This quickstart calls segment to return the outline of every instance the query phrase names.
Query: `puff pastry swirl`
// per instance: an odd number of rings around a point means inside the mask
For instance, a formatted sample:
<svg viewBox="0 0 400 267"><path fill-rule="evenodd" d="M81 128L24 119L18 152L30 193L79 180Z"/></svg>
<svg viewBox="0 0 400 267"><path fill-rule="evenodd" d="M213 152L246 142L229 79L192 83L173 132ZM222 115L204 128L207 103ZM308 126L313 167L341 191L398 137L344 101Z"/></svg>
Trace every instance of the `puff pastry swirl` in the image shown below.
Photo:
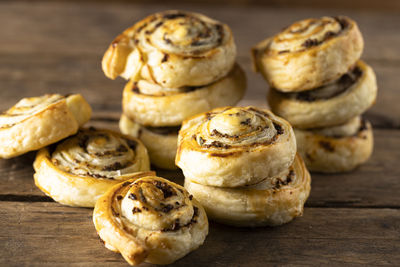
<svg viewBox="0 0 400 267"><path fill-rule="evenodd" d="M278 34L261 42L254 47L252 51L253 59L255 70L260 72L272 87L283 92L297 92L311 89L336 80L350 69L361 56L364 44L363 39L356 23L348 17L341 16L337 17L324 17L316 19L306 19L297 22L288 27Z"/></svg>
<svg viewBox="0 0 400 267"><path fill-rule="evenodd" d="M93 214L93 219L97 232L107 248L116 252L120 252L126 261L132 265L137 265L144 261L157 264L169 264L184 256L201 245L204 241L208 232L208 222L206 214L203 208L183 187L162 178L153 176L149 176L137 179L133 179L110 188L97 202Z"/></svg>
<svg viewBox="0 0 400 267"><path fill-rule="evenodd" d="M270 88L267 99L272 111L278 115L288 120L295 128L315 128L332 126L342 124L361 114L374 104L377 96L377 86L375 74L371 67L360 60L354 68L334 82L309 91L294 93L282 93Z"/></svg>
<svg viewBox="0 0 400 267"><path fill-rule="evenodd" d="M139 140L108 130L97 130L93 128L79 130L77 135L72 136L53 146L41 149L38 153L34 165L35 172L34 177L36 186L56 201L65 205L87 207L93 207L97 199L110 187L120 182L131 178L134 173L150 170L148 157L146 148Z"/></svg>
<svg viewBox="0 0 400 267"><path fill-rule="evenodd" d="M278 175L262 181L255 185L235 188L231 188L217 187L202 185L187 179L185 181L185 188L202 204L210 218L219 222L236 226L274 226L283 224L289 222L294 218L302 215L304 204L309 195L311 187L311 180L310 175L305 166L303 161L298 154L293 163L289 168Z"/></svg>
<svg viewBox="0 0 400 267"><path fill-rule="evenodd" d="M23 98L15 105L8 110L0 114L0 158L11 158L26 153L26 152L36 150L56 142L77 132L79 127L89 120L91 115L91 109L89 105L81 95L77 94L66 96L55 94L48 94L38 97Z"/></svg>
<svg viewBox="0 0 400 267"><path fill-rule="evenodd" d="M103 70L107 77L114 79L118 76L128 79L138 80L142 79L147 80L166 88L177 88L187 86L198 86L211 83L225 76L233 67L236 55L236 48L230 28L226 25L200 14L173 10L153 14L149 16L127 29L114 40L104 55L102 62Z"/></svg>
<svg viewBox="0 0 400 267"><path fill-rule="evenodd" d="M306 164L307 168L311 171L330 173L351 171L361 164L367 161L371 156L373 149L373 134L371 124L359 116L354 118L342 125L327 128L303 130L294 128L298 147L298 151L302 156Z"/></svg>
<svg viewBox="0 0 400 267"><path fill-rule="evenodd" d="M223 107L190 118L183 123L178 137L178 149L176 159L176 165L182 169L186 179L206 185L232 187L254 184L268 177L275 176L288 168L292 163L296 153L296 142L292 128L289 123L267 110L259 109L255 107Z"/></svg>
<svg viewBox="0 0 400 267"><path fill-rule="evenodd" d="M141 140L148 150L149 155L151 163L160 168L165 169L174 170L178 168L175 164L175 158L177 149L177 145L178 133L180 127L145 127L131 120L126 116L122 114L119 124L120 129L122 133L131 136L138 138Z"/></svg>
<svg viewBox="0 0 400 267"><path fill-rule="evenodd" d="M156 127L171 126L178 126L188 117L204 112L217 107L236 104L244 95L246 87L246 78L242 69L236 64L232 71L228 75L213 83L204 86L192 87L185 87L176 89L170 88L164 88L144 80L136 81L129 81L125 87L123 94L123 110L124 114L141 125Z"/></svg>

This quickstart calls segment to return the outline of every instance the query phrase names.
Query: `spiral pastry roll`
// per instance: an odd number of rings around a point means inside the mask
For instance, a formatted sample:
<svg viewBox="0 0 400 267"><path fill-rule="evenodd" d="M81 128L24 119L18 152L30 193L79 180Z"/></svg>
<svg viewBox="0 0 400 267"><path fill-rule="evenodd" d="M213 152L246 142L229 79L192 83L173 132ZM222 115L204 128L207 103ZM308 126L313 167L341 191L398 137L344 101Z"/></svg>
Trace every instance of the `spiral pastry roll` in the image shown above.
<svg viewBox="0 0 400 267"><path fill-rule="evenodd" d="M217 107L236 104L244 96L246 85L246 81L245 74L237 64L229 75L209 85L197 87L187 87L174 90L166 88L161 88L144 80L137 82L129 81L125 87L123 94L123 113L136 122L146 126L156 127L171 126L178 126L187 118L192 116L212 109Z"/></svg>
<svg viewBox="0 0 400 267"><path fill-rule="evenodd" d="M120 252L126 261L132 265L137 265L144 261L156 264L169 264L184 256L201 245L204 241L208 233L208 222L206 214L202 206L183 187L162 178L154 176L148 176L137 179L133 179L115 186L109 190L97 201L93 215L93 219L97 232L107 248L116 252Z"/></svg>
<svg viewBox="0 0 400 267"><path fill-rule="evenodd" d="M89 105L81 95L77 94L66 96L55 94L49 94L38 97L23 98L15 105L8 110L0 114L0 158L11 158L26 153L26 152L36 150L56 142L77 132L79 127L89 120L91 115L91 109Z"/></svg>
<svg viewBox="0 0 400 267"><path fill-rule="evenodd" d="M305 166L303 161L299 155L297 155L292 165L280 174L276 176L262 181L254 185L234 188L218 187L202 185L187 179L185 181L185 187L204 207L210 219L226 224L237 226L277 226L289 222L294 218L302 215L305 202L309 195L311 187L311 180L310 175Z"/></svg>
<svg viewBox="0 0 400 267"><path fill-rule="evenodd" d="M278 34L261 42L254 47L252 51L253 59L255 70L261 73L272 87L283 92L296 92L308 90L318 87L338 79L352 67L360 57L363 49L363 39L356 23L349 18L341 16L339 17L324 17L317 19L306 19L295 23L288 27Z"/></svg>
<svg viewBox="0 0 400 267"><path fill-rule="evenodd" d="M186 179L205 185L231 187L243 186L256 183L280 173L288 168L293 162L296 152L296 142L292 128L288 122L274 115L269 111L252 107L226 107L215 109L209 112L198 115L184 121L178 137L178 149L176 159L176 165L182 169Z"/></svg>
<svg viewBox="0 0 400 267"><path fill-rule="evenodd" d="M167 88L178 88L186 86L199 86L211 83L227 75L234 65L236 54L236 48L230 28L226 25L200 14L180 11L172 10L151 15L140 21L133 26L127 29L112 42L105 54L102 61L103 71L107 77L114 79L118 76L128 79L138 80L143 79Z"/></svg>
<svg viewBox="0 0 400 267"><path fill-rule="evenodd" d="M358 61L356 66L347 73L341 76L341 78L332 83L323 86L309 91L294 93L282 93L272 89L269 92L267 99L272 111L278 115L286 119L291 123L293 127L302 128L313 128L326 127L343 124L364 112L375 103L377 92L377 87L376 78L372 68L362 61Z"/></svg>
<svg viewBox="0 0 400 267"><path fill-rule="evenodd" d="M342 172L351 171L361 164L367 161L371 156L373 149L373 136L371 124L358 116L342 125L332 127L317 129L311 129L305 130L295 129L295 133L298 147L298 151L302 156L307 166L310 171L329 173Z"/></svg>
<svg viewBox="0 0 400 267"><path fill-rule="evenodd" d="M120 129L122 133L131 136L138 138L141 140L148 150L149 155L151 163L160 168L174 170L178 168L175 164L175 158L177 149L177 145L178 133L180 127L145 127L131 120L126 116L122 114L119 124Z"/></svg>
<svg viewBox="0 0 400 267"><path fill-rule="evenodd" d="M109 130L97 130L93 128L81 129L78 134L68 138L54 146L41 149L38 153L34 165L35 172L34 177L36 186L49 196L59 203L70 206L93 207L96 201L107 189L116 184L129 179L136 173L149 170L149 160L146 149L140 141Z"/></svg>

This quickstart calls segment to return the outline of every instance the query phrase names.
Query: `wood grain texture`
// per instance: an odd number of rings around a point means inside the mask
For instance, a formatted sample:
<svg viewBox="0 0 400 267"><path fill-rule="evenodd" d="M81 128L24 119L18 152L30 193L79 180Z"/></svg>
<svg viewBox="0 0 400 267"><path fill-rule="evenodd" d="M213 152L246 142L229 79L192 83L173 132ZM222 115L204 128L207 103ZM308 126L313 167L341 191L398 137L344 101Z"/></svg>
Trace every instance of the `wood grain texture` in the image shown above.
<svg viewBox="0 0 400 267"><path fill-rule="evenodd" d="M126 3L110 4L105 3L95 4L87 3L80 5L76 3L44 3L40 2L33 6L29 6L22 3L0 2L0 24L7 26L0 28L2 39L0 47L0 83L3 89L0 94L0 110L6 109L23 97L48 93L82 93L96 111L110 110L115 111L121 110L121 96L125 81L121 79L111 81L103 75L100 64L103 53L113 38L124 29L136 21L153 12L171 8L178 8L202 12L229 24L233 30L238 48L238 61L245 69L248 79L248 91L242 104L266 105L265 97L268 86L261 76L252 71L249 51L252 46L264 38L273 34L298 19L332 14L332 10L302 10L248 7L244 13L240 7L234 6L215 8L203 5L193 6L179 4L165 5L134 5ZM400 45L400 35L396 33L400 24L400 16L379 12L360 12L334 9L334 13L349 15L357 21L364 36L366 45L363 57L376 71L379 85L379 95L377 103L366 115L376 127L393 128L400 128L400 105L387 105L388 101L399 100L397 85L400 81L400 54L397 49Z"/></svg>
<svg viewBox="0 0 400 267"><path fill-rule="evenodd" d="M249 7L251 6L274 7L297 8L341 8L363 10L374 10L395 11L400 10L400 3L396 0L383 0L379 1L369 0L355 0L351 1L345 0L327 0L323 1L317 0L267 0L269 1L261 0L169 0L168 3L180 4L184 3L197 4L203 4L216 6L227 5L233 5ZM113 0L113 2L130 3L142 3L142 0ZM71 0L74 1L96 3L106 2L109 0ZM162 0L147 0L146 4L161 4L165 2ZM52 2L57 1L61 2L72 1L64 0L52 0Z"/></svg>
<svg viewBox="0 0 400 267"><path fill-rule="evenodd" d="M400 209L354 209L306 208L303 216L284 226L273 228L237 228L211 223L209 235L203 246L174 264L174 266L233 266L266 266L266 264L350 264L395 265L400 262L400 248L398 244L400 236ZM96 266L100 264L110 266L122 266L126 264L120 255L107 250L98 238L91 220L92 209L64 207L55 203L26 203L0 202L0 264L10 266Z"/></svg>
<svg viewBox="0 0 400 267"><path fill-rule="evenodd" d="M368 162L352 172L340 174L312 174L312 189L310 197L306 204L310 207L391 207L400 208L400 185L399 181L400 173L398 162L400 158L400 131L392 130L375 130L375 150L371 158ZM29 201L31 197L35 197L30 201L51 201L50 198L44 197L43 193L35 187L32 176L33 172L32 163L36 154L32 152L16 158L7 160L0 160L0 175L3 180L2 186L0 188L0 199L7 200L14 200ZM174 172L162 170L156 172L161 176L169 178L175 182L183 184L183 176L181 172ZM96 126L103 127L107 124L107 128L116 128L117 124L103 123L97 122Z"/></svg>
<svg viewBox="0 0 400 267"><path fill-rule="evenodd" d="M88 56L51 56L29 55L0 55L0 83L6 90L1 91L0 110L5 110L15 103L22 97L40 95L47 93L58 93L62 94L75 93L81 93L89 102L95 111L106 115L102 117L120 115L122 91L125 81L121 79L111 81L105 77L99 65L100 57ZM400 80L397 75L400 71L400 65L384 63L372 60L371 65L374 69L378 78L378 98L376 103L366 114L366 118L370 120L376 128L400 128L400 105L387 105L387 103L400 98L398 94L398 84ZM238 104L243 105L251 104L266 107L266 97L268 86L262 77L252 71L250 58L242 56L238 60L245 70L248 78L248 89L244 99ZM114 112L110 116L105 111Z"/></svg>
<svg viewBox="0 0 400 267"><path fill-rule="evenodd" d="M254 44L299 19L329 15L348 15L357 21L366 41L363 59L373 67L377 75L379 88L377 103L365 115L375 126L375 150L371 160L351 173L325 175L312 174L312 191L303 216L286 225L275 228L233 228L211 222L209 235L204 246L173 265L178 266L254 266L277 265L400 265L400 164L400 96L397 91L400 80L400 37L399 32L400 18L394 1L335 1L337 7L364 5L363 10L314 8L292 8L290 1L274 0L265 5L256 0L234 0L233 5L223 4L216 5L207 0L206 4L175 1L171 2L152 1L151 5L121 0L117 2L92 0L94 1L36 1L34 5L24 1L0 1L0 110L6 109L23 97L52 93L82 93L96 111L89 125L117 130L121 107L122 88L125 82L121 79L111 81L104 77L100 65L101 58L110 41L124 29L150 13L173 8L201 12L229 24L233 30L238 48L238 61L246 71L249 89L240 105L266 106L265 96L268 86L261 76L252 71L249 50ZM127 266L120 255L107 250L99 241L91 221L92 210L64 207L54 202L34 186L32 165L35 151L13 159L0 161L0 266ZM158 170L158 174L179 183L183 181L182 173ZM302 6L327 7L331 4L324 1L302 0Z"/></svg>
<svg viewBox="0 0 400 267"><path fill-rule="evenodd" d="M363 55L364 59L399 60L398 47L400 43L400 35L394 34L398 29L400 18L397 13L359 11L348 9L304 9L278 8L268 7L264 8L248 6L245 10L241 7L232 5L218 6L171 3L166 3L150 5L106 2L97 4L72 2L55 3L38 1L33 5L27 5L22 2L0 2L0 23L7 26L0 29L3 43L0 48L0 53L34 53L44 55L60 54L65 56L72 55L92 55L101 56L116 35L137 21L154 12L169 9L181 9L204 13L211 17L227 23L232 29L239 48L239 56L248 56L249 48L266 37L274 34L295 21L309 17L315 17L338 14L350 16L357 21L365 39L366 47Z"/></svg>

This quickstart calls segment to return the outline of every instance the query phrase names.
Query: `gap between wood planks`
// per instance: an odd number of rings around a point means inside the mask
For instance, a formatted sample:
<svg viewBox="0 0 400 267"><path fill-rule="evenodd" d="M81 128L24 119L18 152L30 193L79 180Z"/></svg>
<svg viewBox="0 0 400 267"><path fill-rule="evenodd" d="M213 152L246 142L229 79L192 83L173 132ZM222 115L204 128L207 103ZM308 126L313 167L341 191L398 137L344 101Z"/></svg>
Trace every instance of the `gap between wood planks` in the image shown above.
<svg viewBox="0 0 400 267"><path fill-rule="evenodd" d="M393 121L389 118L383 115L370 112L366 114L367 119L371 120L373 125L373 128L376 129L397 130L400 130L400 125ZM102 115L96 115L96 112L94 115L91 119L91 121L95 122L104 123L111 123L118 124L121 111L113 111L115 110L109 112L114 114L110 116Z"/></svg>
<svg viewBox="0 0 400 267"><path fill-rule="evenodd" d="M344 201L340 202L336 201L329 201L319 204L305 204L305 208L332 208L355 209L400 209L400 205L390 205L392 206L384 205L358 205L353 202L349 201ZM47 196L27 195L20 195L6 194L4 195L0 195L0 201L7 202L28 202L32 203L43 202L56 202L52 198Z"/></svg>
<svg viewBox="0 0 400 267"><path fill-rule="evenodd" d="M348 200L342 201L339 199L331 199L327 198L316 201L314 199L309 203L304 206L307 208L338 208L361 209L400 209L400 203L393 202L391 203L371 204L359 202L358 200ZM119 112L114 112L110 113L104 112L99 112L97 115L96 112L92 119L90 124L96 127L108 127L112 126L116 130L118 130L118 124ZM25 202L54 202L52 198L42 195L29 194L25 195L21 195L17 193L11 193L6 194L0 194L0 201ZM168 178L176 176L174 172L171 172L159 170L157 172L162 176L164 176ZM180 178L183 179L183 176Z"/></svg>

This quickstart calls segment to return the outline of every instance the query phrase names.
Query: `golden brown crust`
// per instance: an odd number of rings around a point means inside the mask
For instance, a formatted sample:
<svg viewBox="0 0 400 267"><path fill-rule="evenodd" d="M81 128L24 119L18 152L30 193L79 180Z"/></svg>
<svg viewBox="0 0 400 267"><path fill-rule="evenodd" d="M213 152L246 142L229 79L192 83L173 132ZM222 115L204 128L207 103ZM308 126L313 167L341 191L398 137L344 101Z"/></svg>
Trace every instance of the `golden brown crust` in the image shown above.
<svg viewBox="0 0 400 267"><path fill-rule="evenodd" d="M311 180L308 172L301 157L297 155L291 167L276 177L267 179L255 185L246 187L232 188L215 187L198 184L187 179L185 181L185 187L204 207L209 217L214 220L223 223L238 226L274 226L289 222L294 218L302 215L304 204L309 195L311 187Z"/></svg>
<svg viewBox="0 0 400 267"><path fill-rule="evenodd" d="M144 261L157 264L169 264L184 256L191 251L197 248L203 243L208 232L208 222L206 214L202 207L183 187L159 177L153 176L141 177L118 184L106 192L97 202L93 214L93 221L100 237L105 243L106 247L116 252L120 252L127 262L132 265L137 265Z"/></svg>
<svg viewBox="0 0 400 267"><path fill-rule="evenodd" d="M178 139L178 149L176 159L176 165L181 168L186 178L198 183L206 185L233 187L253 184L279 173L286 169L292 164L296 151L296 146L294 134L290 124L268 111L254 107L226 107L215 109L188 119L182 125Z"/></svg>
<svg viewBox="0 0 400 267"><path fill-rule="evenodd" d="M298 147L298 151L304 159L308 169L311 171L329 173L346 172L354 169L361 164L367 161L371 155L373 150L373 134L371 124L363 120L355 130L347 131L342 131L341 128L355 128L349 125L355 122L352 120L344 125L330 128L326 128L310 130L305 130L295 129L295 133Z"/></svg>
<svg viewBox="0 0 400 267"><path fill-rule="evenodd" d="M139 80L143 79L151 81L164 87L177 88L185 86L198 86L211 83L225 76L233 67L236 55L236 48L230 28L226 25L197 13L172 10L153 14L147 17L126 30L113 41L104 55L102 63L103 70L106 76L114 80L119 75L127 79Z"/></svg>
<svg viewBox="0 0 400 267"><path fill-rule="evenodd" d="M175 164L175 159L177 148L177 143L179 127L160 127L155 129L153 128L145 127L131 120L126 116L122 114L119 124L120 129L122 133L138 138L141 140L148 150L150 159L152 164L160 168L165 169L174 170L178 168Z"/></svg>
<svg viewBox="0 0 400 267"><path fill-rule="evenodd" d="M150 170L149 161L146 148L139 140L119 134L113 131L105 130L84 129L79 131L77 135L68 138L54 146L41 149L38 153L34 163L35 172L34 177L36 186L56 201L65 205L87 207L93 207L96 201L108 188L125 180L131 179L138 172L146 171Z"/></svg>
<svg viewBox="0 0 400 267"><path fill-rule="evenodd" d="M0 158L11 158L26 153L26 152L36 150L56 142L77 132L79 127L89 120L91 113L91 108L84 98L78 94L71 95L66 97L55 94L51 94L38 97L24 98L11 108L0 115L0 143L2 144L0 148Z"/></svg>
<svg viewBox="0 0 400 267"><path fill-rule="evenodd" d="M278 115L288 120L295 128L312 128L327 127L342 124L364 112L375 103L377 92L377 87L376 78L372 68L360 60L357 63L356 67L347 74L343 75L339 80L316 89L304 92L296 93L282 93L270 88L267 99L272 111Z"/></svg>
<svg viewBox="0 0 400 267"><path fill-rule="evenodd" d="M282 92L298 92L313 89L333 81L337 79L349 70L356 62L360 57L364 46L363 39L356 22L347 17L339 16L341 17L324 17L317 19L308 19L296 22L278 34L259 43L252 49L253 61L255 70L261 73L271 86Z"/></svg>
<svg viewBox="0 0 400 267"><path fill-rule="evenodd" d="M125 87L123 94L123 113L136 122L146 126L158 127L167 126L178 126L187 118L220 106L235 105L244 95L246 87L246 77L239 65L235 65L231 72L225 77L211 84L195 88L181 88L174 91L163 88L157 91L163 91L164 95L151 95L143 93L143 91L157 90L148 88L150 86L146 84L141 87L141 81L137 82L129 81Z"/></svg>

